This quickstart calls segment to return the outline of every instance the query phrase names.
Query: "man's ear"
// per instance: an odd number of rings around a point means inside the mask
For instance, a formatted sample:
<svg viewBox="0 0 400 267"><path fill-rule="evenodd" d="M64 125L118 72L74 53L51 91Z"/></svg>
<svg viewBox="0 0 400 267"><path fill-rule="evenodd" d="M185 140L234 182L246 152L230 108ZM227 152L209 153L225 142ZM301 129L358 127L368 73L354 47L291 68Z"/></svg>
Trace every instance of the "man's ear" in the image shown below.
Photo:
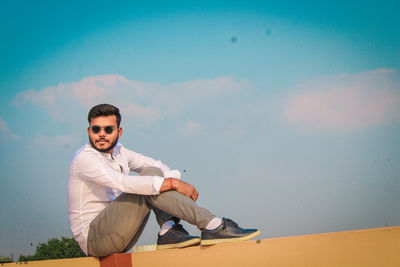
<svg viewBox="0 0 400 267"><path fill-rule="evenodd" d="M120 138L122 134L123 130L122 127L119 127L118 130L118 138Z"/></svg>
<svg viewBox="0 0 400 267"><path fill-rule="evenodd" d="M87 133L90 134L90 125L87 129Z"/></svg>

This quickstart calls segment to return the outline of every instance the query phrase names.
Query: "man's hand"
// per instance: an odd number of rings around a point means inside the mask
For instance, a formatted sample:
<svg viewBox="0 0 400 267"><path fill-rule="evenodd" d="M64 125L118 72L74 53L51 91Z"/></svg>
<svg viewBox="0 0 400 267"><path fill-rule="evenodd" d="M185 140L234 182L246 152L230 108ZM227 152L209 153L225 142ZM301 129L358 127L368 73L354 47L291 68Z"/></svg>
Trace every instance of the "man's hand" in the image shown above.
<svg viewBox="0 0 400 267"><path fill-rule="evenodd" d="M180 193L189 197L195 202L198 198L199 193L198 192L193 185L192 185L181 180L172 178L167 178L169 179L165 179L160 189L160 193L161 192L172 190L175 190Z"/></svg>

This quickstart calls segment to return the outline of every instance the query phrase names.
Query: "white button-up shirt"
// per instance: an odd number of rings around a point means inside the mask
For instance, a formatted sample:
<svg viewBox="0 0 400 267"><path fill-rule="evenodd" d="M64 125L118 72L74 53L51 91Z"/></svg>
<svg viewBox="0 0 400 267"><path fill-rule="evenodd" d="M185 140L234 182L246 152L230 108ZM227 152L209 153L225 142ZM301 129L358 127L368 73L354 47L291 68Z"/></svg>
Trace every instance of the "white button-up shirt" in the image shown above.
<svg viewBox="0 0 400 267"><path fill-rule="evenodd" d="M87 254L87 238L91 221L112 201L122 192L146 195L155 195L159 193L164 177L154 176L147 176L129 175L129 171L139 172L146 167L152 166L160 168L164 173L165 178L171 177L180 179L180 172L176 170L171 170L164 164L151 158L127 149L118 143L114 148L112 157L110 153L103 153L96 150L88 143L77 151L71 163L69 172L68 195L68 208L70 224L73 235L79 244L82 250Z"/></svg>

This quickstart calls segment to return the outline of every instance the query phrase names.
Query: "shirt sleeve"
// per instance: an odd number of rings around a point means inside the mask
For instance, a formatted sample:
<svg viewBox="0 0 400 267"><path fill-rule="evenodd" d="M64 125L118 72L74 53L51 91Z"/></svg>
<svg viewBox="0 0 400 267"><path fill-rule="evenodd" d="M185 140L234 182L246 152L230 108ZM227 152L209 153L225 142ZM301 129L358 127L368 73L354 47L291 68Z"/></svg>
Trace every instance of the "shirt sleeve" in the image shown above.
<svg viewBox="0 0 400 267"><path fill-rule="evenodd" d="M127 157L129 167L131 171L140 172L144 168L151 166L160 168L163 172L165 178L170 178L181 179L181 173L177 170L172 170L166 165L159 160L155 160L152 158L145 156L141 154L122 147L123 152ZM163 182L163 180L156 180L153 186L156 191L159 192Z"/></svg>
<svg viewBox="0 0 400 267"><path fill-rule="evenodd" d="M123 152L126 156L128 161L128 165L131 171L137 172L140 173L144 168L149 167L155 167L159 168L163 171L164 175L170 172L170 168L162 162L160 160L156 160L152 158L145 156L141 154L122 147Z"/></svg>
<svg viewBox="0 0 400 267"><path fill-rule="evenodd" d="M164 178L157 176L147 176L125 175L108 164L102 156L94 151L88 150L82 153L76 158L75 165L75 169L79 177L85 180L123 192L146 195L154 195L159 194L159 191ZM142 168L149 163L143 163ZM147 158L144 162L150 162ZM165 169L166 164L162 167ZM148 166L154 166L153 164Z"/></svg>

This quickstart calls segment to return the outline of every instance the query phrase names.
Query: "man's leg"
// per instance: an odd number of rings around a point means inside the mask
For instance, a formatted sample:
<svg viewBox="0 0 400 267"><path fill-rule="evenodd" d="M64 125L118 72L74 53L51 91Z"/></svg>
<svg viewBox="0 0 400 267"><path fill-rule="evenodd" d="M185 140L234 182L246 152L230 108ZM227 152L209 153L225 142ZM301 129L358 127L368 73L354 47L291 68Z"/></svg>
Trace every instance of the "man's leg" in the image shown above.
<svg viewBox="0 0 400 267"><path fill-rule="evenodd" d="M175 223L179 223L179 218L177 218L165 212L164 211L154 207L153 210L155 214L157 222L160 226L161 227L166 222L170 220L174 221ZM153 176L158 175L156 176L164 177L164 174L162 170L156 167L147 167L142 170L139 174L139 176Z"/></svg>
<svg viewBox="0 0 400 267"><path fill-rule="evenodd" d="M88 255L100 257L129 250L137 241L143 230L148 218L151 208L155 212L157 220L160 226L169 220L179 222L179 217L193 224L195 224L200 228L204 228L207 221L211 220L214 216L205 209L199 207L189 198L175 191L171 191L160 194L164 197L154 196L148 196L123 193L107 206L91 223L88 238ZM163 176L161 169L150 167L142 171L139 175L156 175ZM201 224L196 224L197 220ZM187 235L187 238L193 238ZM170 202L169 204L163 202Z"/></svg>
<svg viewBox="0 0 400 267"><path fill-rule="evenodd" d="M185 220L202 230L206 229L207 224L216 217L206 209L200 207L190 198L175 191L169 191L153 196L148 196L123 193L112 202L91 222L88 237L88 251L89 255L99 257L129 250L137 240L142 232L149 216L150 209L156 209L156 214L157 220L160 225L169 220L175 220L174 217ZM140 175L151 175L145 172ZM214 236L209 234L208 239ZM192 238L186 233L186 237Z"/></svg>
<svg viewBox="0 0 400 267"><path fill-rule="evenodd" d="M150 215L150 213L149 213L140 226L137 232L131 240L130 243L120 252L124 253L131 249L138 240L142 233L145 227L147 222Z"/></svg>
<svg viewBox="0 0 400 267"><path fill-rule="evenodd" d="M137 240L142 232L148 219L151 208L148 204L143 195L129 194L123 193L112 202L103 210L99 214L91 223L88 236L88 251L89 255L98 257L105 256L115 253L119 253L130 249L129 245L133 245Z"/></svg>
<svg viewBox="0 0 400 267"><path fill-rule="evenodd" d="M173 192L169 197L162 192L163 197L159 198L158 196L145 196L146 200L153 208L157 221L161 228L157 241L157 249L166 249L184 247L196 245L200 244L200 238L197 236L192 236L178 223L181 218L193 224L193 223L200 227L209 221L208 217L215 217L204 209L198 207L191 199L176 192ZM139 175L156 175L164 177L163 173L159 168L153 167L147 167ZM203 222L200 226L196 224L196 217L199 218L199 222L206 220L207 222ZM205 220L203 215L207 216Z"/></svg>
<svg viewBox="0 0 400 267"><path fill-rule="evenodd" d="M215 217L206 209L199 207L193 200L188 197L181 194L175 191L169 191L153 196L145 196L147 202L151 205L156 216L157 221L160 227L169 220L172 220L178 223L180 218L192 224L197 226L200 229L204 229L209 221ZM147 167L141 171L139 175L143 176L146 175L156 175L162 177L164 177L162 170L156 167Z"/></svg>
<svg viewBox="0 0 400 267"><path fill-rule="evenodd" d="M205 229L207 225L215 216L211 212L206 209L199 206L190 198L176 191L167 191L158 195L150 196L145 196L146 200L150 205L159 209L175 217L179 218L197 226L201 230Z"/></svg>
<svg viewBox="0 0 400 267"><path fill-rule="evenodd" d="M196 226L202 231L201 238L201 245L210 245L220 243L242 241L248 240L259 235L260 231L256 229L243 229L236 223L229 219L224 218L221 220L217 218L206 209L200 207L190 198L175 191L167 191L155 196L145 196L146 200L150 205L175 217L183 219ZM173 248L168 244L160 246L164 248Z"/></svg>

